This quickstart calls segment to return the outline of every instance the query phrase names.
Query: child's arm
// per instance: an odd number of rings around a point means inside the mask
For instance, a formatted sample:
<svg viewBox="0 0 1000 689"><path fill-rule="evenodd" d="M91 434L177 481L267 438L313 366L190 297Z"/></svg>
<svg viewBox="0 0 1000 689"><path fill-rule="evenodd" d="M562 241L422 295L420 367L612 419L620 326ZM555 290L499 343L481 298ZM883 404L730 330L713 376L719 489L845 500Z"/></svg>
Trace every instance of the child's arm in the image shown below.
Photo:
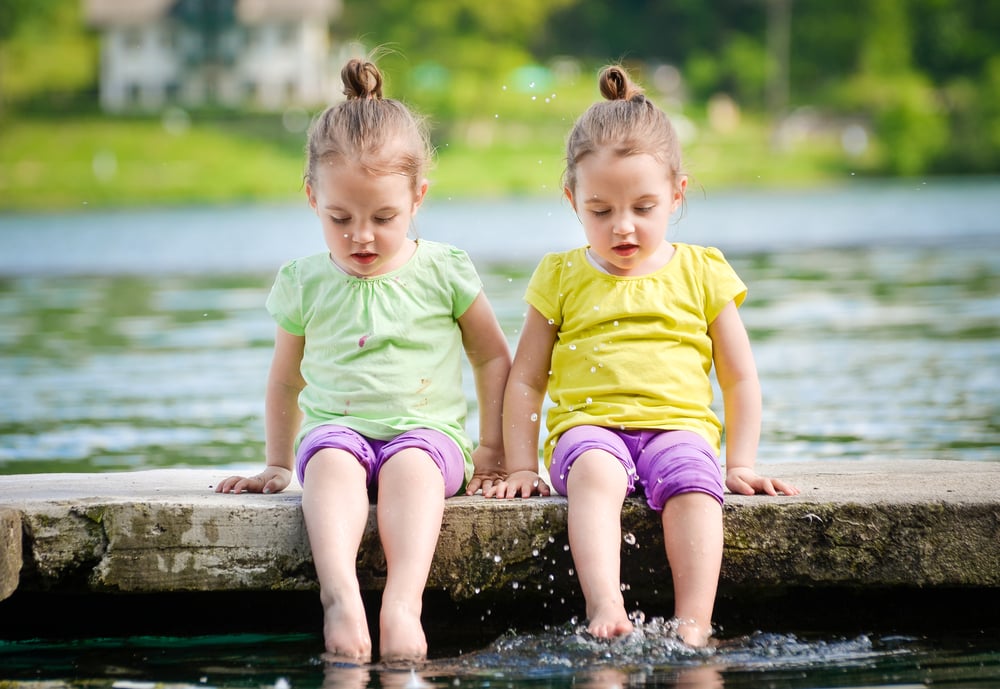
<svg viewBox="0 0 1000 689"><path fill-rule="evenodd" d="M735 302L730 302L708 328L713 344L713 356L716 373L723 396L726 433L726 485L732 492L748 495L759 493L774 495L779 491L789 495L798 494L798 489L784 481L756 475L754 469L761 424L761 390L748 335L740 317Z"/></svg>
<svg viewBox="0 0 1000 689"><path fill-rule="evenodd" d="M479 411L479 443L473 453L474 474L467 486L466 493L472 495L481 489L485 495L492 491L494 483L502 478L504 452L501 415L504 389L510 369L511 358L506 339L485 294L481 292L458 321L462 334L464 348L473 370Z"/></svg>
<svg viewBox="0 0 1000 689"><path fill-rule="evenodd" d="M497 498L530 497L535 491L541 495L550 495L550 488L538 475L538 442L542 404L547 386L552 353L557 331L534 307L529 306L505 393L503 415L504 427L506 480L494 491Z"/></svg>
<svg viewBox="0 0 1000 689"><path fill-rule="evenodd" d="M301 412L298 406L298 397L305 384L300 369L305 343L304 337L293 335L278 326L275 342L275 348L267 384L265 401L266 467L260 474L252 477L231 476L219 483L215 492L253 492L278 493L290 484L294 462L294 441L301 423Z"/></svg>

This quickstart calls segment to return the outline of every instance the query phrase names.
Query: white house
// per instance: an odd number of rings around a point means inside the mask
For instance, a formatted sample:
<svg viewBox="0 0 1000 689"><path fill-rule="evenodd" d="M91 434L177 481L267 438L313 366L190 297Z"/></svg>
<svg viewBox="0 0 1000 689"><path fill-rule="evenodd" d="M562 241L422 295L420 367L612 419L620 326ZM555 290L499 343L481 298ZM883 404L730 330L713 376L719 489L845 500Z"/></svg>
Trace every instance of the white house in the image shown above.
<svg viewBox="0 0 1000 689"><path fill-rule="evenodd" d="M83 0L86 22L101 32L100 102L105 111L157 110L169 105L193 107L209 105L275 110L326 103L338 95L339 66L332 63L328 24L341 13L341 0Z"/></svg>

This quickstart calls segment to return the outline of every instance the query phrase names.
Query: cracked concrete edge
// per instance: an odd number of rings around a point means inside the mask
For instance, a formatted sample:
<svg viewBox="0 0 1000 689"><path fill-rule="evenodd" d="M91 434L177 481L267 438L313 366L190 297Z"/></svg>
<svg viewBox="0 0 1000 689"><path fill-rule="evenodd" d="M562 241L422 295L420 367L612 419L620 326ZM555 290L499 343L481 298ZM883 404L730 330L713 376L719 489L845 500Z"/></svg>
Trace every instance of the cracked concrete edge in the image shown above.
<svg viewBox="0 0 1000 689"><path fill-rule="evenodd" d="M19 585L41 590L128 591L298 590L316 588L296 487L277 496L213 494L211 471L157 470L132 474L43 477L0 477L0 500L4 539L0 601ZM943 586L1000 587L1000 464L886 462L878 471L869 463L809 463L809 471L774 471L796 482L804 492L794 498L728 496L725 510L726 544L721 585L806 586ZM449 499L428 587L446 591L456 600L509 593L548 595L577 590L565 528L566 502L558 497L498 502L472 496ZM669 575L659 522L639 500L629 500L623 513L622 577L635 592L668 590ZM384 584L385 567L372 512L357 563L362 587L375 591Z"/></svg>

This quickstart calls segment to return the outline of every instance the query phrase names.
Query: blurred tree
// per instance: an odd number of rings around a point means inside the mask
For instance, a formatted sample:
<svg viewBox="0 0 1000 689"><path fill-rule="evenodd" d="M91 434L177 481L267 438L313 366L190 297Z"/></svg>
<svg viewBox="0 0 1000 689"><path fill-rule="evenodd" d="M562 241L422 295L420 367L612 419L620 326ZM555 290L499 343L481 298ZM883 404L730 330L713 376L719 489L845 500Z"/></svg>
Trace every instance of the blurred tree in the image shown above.
<svg viewBox="0 0 1000 689"><path fill-rule="evenodd" d="M23 24L31 20L50 16L59 0L3 0L0 4L0 82L2 82L6 68L6 49L9 41ZM2 83L0 83L0 112L2 112L4 104Z"/></svg>
<svg viewBox="0 0 1000 689"><path fill-rule="evenodd" d="M939 98L929 77L913 67L909 5L914 0L878 0L867 5L863 17L857 73L846 82L844 99L869 114L876 133L883 165L893 174L913 175L926 171L946 147L948 138L947 118Z"/></svg>
<svg viewBox="0 0 1000 689"><path fill-rule="evenodd" d="M392 92L406 94L423 106L433 108L437 115L447 118L452 117L498 92L504 78L517 68L535 61L526 40L558 9L570 4L575 0L508 0L502 3L482 2L478 0L423 0L416 4L406 0L346 0L344 16L335 28L344 39L361 38L369 48L380 46L388 50L379 62L396 81Z"/></svg>

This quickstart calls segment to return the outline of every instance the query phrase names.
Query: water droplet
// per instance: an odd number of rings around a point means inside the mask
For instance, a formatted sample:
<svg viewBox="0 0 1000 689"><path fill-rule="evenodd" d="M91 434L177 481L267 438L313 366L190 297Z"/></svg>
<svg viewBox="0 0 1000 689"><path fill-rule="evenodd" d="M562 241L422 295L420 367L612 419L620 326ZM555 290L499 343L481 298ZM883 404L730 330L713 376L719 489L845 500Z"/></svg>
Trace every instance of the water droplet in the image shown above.
<svg viewBox="0 0 1000 689"><path fill-rule="evenodd" d="M516 588L517 590L520 586L519 582L515 582L517 581L513 582L512 583L512 588L516 590Z"/></svg>
<svg viewBox="0 0 1000 689"><path fill-rule="evenodd" d="M550 325L554 325L555 322L554 319L550 319L552 318L548 319L548 324Z"/></svg>
<svg viewBox="0 0 1000 689"><path fill-rule="evenodd" d="M585 401L587 405L592 403L592 399L591 397L587 397Z"/></svg>
<svg viewBox="0 0 1000 689"><path fill-rule="evenodd" d="M596 373L597 368L594 366L592 366L590 370L591 373Z"/></svg>
<svg viewBox="0 0 1000 689"><path fill-rule="evenodd" d="M616 320L613 322L613 326L615 327L618 327L619 323L618 320Z"/></svg>
<svg viewBox="0 0 1000 689"><path fill-rule="evenodd" d="M537 422L538 420L538 414L536 413L532 413L530 417L530 420L533 422Z"/></svg>
<svg viewBox="0 0 1000 689"><path fill-rule="evenodd" d="M533 557L537 557L539 554L539 550L536 548L535 547L532 551L532 555Z"/></svg>
<svg viewBox="0 0 1000 689"><path fill-rule="evenodd" d="M496 563L500 563L502 560L501 556L499 555L494 555L493 560Z"/></svg>
<svg viewBox="0 0 1000 689"><path fill-rule="evenodd" d="M623 539L627 544L631 545L635 545L636 541L636 536L632 533L627 533L623 535Z"/></svg>
<svg viewBox="0 0 1000 689"><path fill-rule="evenodd" d="M599 305L595 305L593 308L593 310L598 311L600 310L600 306Z"/></svg>
<svg viewBox="0 0 1000 689"><path fill-rule="evenodd" d="M569 348L571 351L575 351L577 348L578 347L574 344L571 344L570 343Z"/></svg>

